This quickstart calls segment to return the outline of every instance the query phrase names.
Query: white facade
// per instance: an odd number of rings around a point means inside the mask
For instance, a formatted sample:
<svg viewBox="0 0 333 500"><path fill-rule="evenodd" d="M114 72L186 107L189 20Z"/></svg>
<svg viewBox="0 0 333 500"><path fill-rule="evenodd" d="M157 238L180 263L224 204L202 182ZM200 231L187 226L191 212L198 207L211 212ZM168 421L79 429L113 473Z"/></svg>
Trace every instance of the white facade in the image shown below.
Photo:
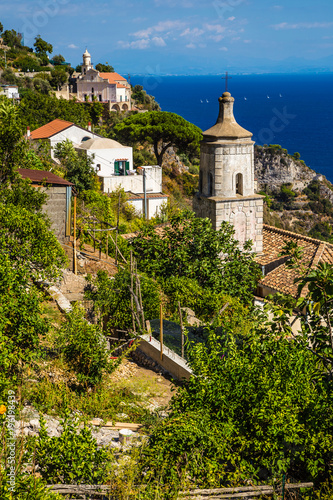
<svg viewBox="0 0 333 500"><path fill-rule="evenodd" d="M12 99L18 99L20 98L18 90L18 87L13 85L1 85L0 90L0 95L5 95L7 98Z"/></svg>
<svg viewBox="0 0 333 500"><path fill-rule="evenodd" d="M143 182L143 168L146 172L146 191L148 194L153 193L162 193L162 167L156 166L146 166L138 168L138 173L134 172L132 175L103 177L103 192L111 192L122 186L125 192L138 193L144 193Z"/></svg>
<svg viewBox="0 0 333 500"><path fill-rule="evenodd" d="M91 63L91 56L87 50L83 55L83 63L81 69L81 74L78 75L75 80L76 82L77 96L80 101L91 101L96 100L100 102L109 102L109 110L120 111L126 111L131 109L131 85L122 76L115 72L98 72Z"/></svg>
<svg viewBox="0 0 333 500"><path fill-rule="evenodd" d="M116 141L106 138L96 137L96 138L82 142L76 149L90 156L94 155L93 164L94 167L98 176L106 178L113 176L117 179L124 177L125 178L129 177L126 174L133 171L133 149L130 147L124 146Z"/></svg>

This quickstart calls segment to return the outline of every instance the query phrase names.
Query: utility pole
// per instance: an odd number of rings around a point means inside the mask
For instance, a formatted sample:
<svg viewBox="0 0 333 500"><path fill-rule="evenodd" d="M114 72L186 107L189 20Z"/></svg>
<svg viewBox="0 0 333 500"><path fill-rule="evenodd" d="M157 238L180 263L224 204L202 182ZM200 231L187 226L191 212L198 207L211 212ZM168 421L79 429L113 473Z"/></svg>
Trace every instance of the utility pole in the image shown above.
<svg viewBox="0 0 333 500"><path fill-rule="evenodd" d="M147 201L146 184L146 170L147 169L143 168L143 182L144 200L144 217L146 221L148 217L147 210Z"/></svg>

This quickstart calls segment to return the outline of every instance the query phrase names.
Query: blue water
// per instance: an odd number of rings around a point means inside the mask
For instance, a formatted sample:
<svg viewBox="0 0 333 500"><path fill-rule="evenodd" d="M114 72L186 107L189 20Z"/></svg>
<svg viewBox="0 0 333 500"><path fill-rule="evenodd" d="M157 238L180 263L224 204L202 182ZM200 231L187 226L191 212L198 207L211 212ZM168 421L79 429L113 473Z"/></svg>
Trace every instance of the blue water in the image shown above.
<svg viewBox="0 0 333 500"><path fill-rule="evenodd" d="M253 133L256 144L279 144L290 153L298 152L308 166L323 174L333 183L333 73L331 74L296 75L234 75L228 84L228 89L235 98L234 113L238 123ZM131 80L132 85L140 84L144 86L148 93L154 95L162 110L175 112L204 130L208 129L215 123L218 113L218 98L225 89L225 81L219 76L155 76L151 77L133 76Z"/></svg>

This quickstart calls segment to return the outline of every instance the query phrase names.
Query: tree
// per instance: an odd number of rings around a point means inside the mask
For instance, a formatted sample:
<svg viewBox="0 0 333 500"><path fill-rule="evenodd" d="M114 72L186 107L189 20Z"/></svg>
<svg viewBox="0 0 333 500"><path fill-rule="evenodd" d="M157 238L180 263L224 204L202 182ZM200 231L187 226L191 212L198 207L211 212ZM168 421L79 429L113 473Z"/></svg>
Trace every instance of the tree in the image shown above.
<svg viewBox="0 0 333 500"><path fill-rule="evenodd" d="M101 63L98 63L96 66L96 70L100 72L106 72L104 73L110 72L114 72L114 70L113 66L109 65L107 61L105 64Z"/></svg>
<svg viewBox="0 0 333 500"><path fill-rule="evenodd" d="M11 30L7 30L3 33L2 37L5 44L13 48L20 48L21 46L21 39L22 39L21 35L14 30L13 29Z"/></svg>
<svg viewBox="0 0 333 500"><path fill-rule="evenodd" d="M164 153L172 146L182 153L186 153L189 155L197 154L199 150L199 144L202 137L200 129L174 113L159 111L154 111L133 115L115 126L115 132L119 140L132 144L140 141L143 142L147 141L153 145L158 166L162 166Z"/></svg>
<svg viewBox="0 0 333 500"><path fill-rule="evenodd" d="M247 245L242 253L239 249L237 243L233 238L234 230L228 223L223 223L218 231L214 230L209 219L198 218L189 210L173 214L169 220L169 225L163 228L163 233L157 232L153 225L144 226L142 230L132 243L135 254L137 258L139 268L152 276L167 280L173 276L195 279L201 287L219 292L223 292L247 302L251 303L253 299L253 292L261 275L260 271Z"/></svg>
<svg viewBox="0 0 333 500"><path fill-rule="evenodd" d="M79 103L78 103L73 99L67 100L62 98L58 99L53 95L40 94L32 91L28 91L21 100L21 103L18 110L20 119L24 124L26 126L30 126L31 130L44 125L54 119L59 118L72 122L82 127L86 127L91 118L88 111Z"/></svg>
<svg viewBox="0 0 333 500"><path fill-rule="evenodd" d="M7 98L0 98L0 183L5 183L14 179L16 174L16 170L20 163L21 156L23 155L25 148L25 144L23 138L23 129L19 114L18 108Z"/></svg>
<svg viewBox="0 0 333 500"><path fill-rule="evenodd" d="M32 81L34 88L39 93L48 95L51 90L51 86L49 81L42 78L36 77L32 79Z"/></svg>
<svg viewBox="0 0 333 500"><path fill-rule="evenodd" d="M211 331L206 342L189 345L190 365L194 373L172 399L168 416L150 433L150 443L143 453L142 469L144 473L144 481L150 482L154 479L179 488L186 479L191 486L203 487L257 484L263 480L266 484L286 474L299 481L312 480L319 482L328 478L333 452L331 442L333 431L331 412L333 382L318 359L309 352L303 339L290 340L282 333L272 333L262 318L247 336L219 335Z"/></svg>
<svg viewBox="0 0 333 500"><path fill-rule="evenodd" d="M53 50L53 46L49 43L45 41L38 35L35 39L34 48L35 46L35 51L38 56L41 60L43 66L47 65L49 61L47 54L47 53L51 54Z"/></svg>
<svg viewBox="0 0 333 500"><path fill-rule="evenodd" d="M78 192L85 190L93 189L95 187L96 179L96 174L93 167L93 158L86 154L78 154L75 150L72 142L67 139L66 140L55 145L54 154L56 158L60 160L62 165L66 170L65 178L74 184Z"/></svg>
<svg viewBox="0 0 333 500"><path fill-rule="evenodd" d="M40 65L37 58L36 57L32 57L28 55L21 55L13 63L15 67L20 69L21 71L26 72L31 71L29 72L35 71L39 71L40 67Z"/></svg>
<svg viewBox="0 0 333 500"><path fill-rule="evenodd" d="M52 59L52 64L56 66L59 65L61 65L64 61L65 63L65 57L60 54L56 55L54 55Z"/></svg>
<svg viewBox="0 0 333 500"><path fill-rule="evenodd" d="M61 67L57 66L51 72L51 80L50 82L52 87L57 90L61 90L62 86L68 81L68 75L65 69Z"/></svg>
<svg viewBox="0 0 333 500"><path fill-rule="evenodd" d="M3 33L3 25L0 21L0 34Z"/></svg>

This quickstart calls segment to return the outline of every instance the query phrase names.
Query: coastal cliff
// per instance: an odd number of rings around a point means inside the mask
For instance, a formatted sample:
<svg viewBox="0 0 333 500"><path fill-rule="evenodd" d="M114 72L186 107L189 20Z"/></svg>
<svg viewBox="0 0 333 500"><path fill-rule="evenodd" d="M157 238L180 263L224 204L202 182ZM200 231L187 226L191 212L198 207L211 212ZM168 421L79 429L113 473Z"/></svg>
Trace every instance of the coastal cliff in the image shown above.
<svg viewBox="0 0 333 500"><path fill-rule="evenodd" d="M333 241L332 229L333 221L333 185L322 175L309 168L300 158L299 153L290 154L279 145L271 145L267 146L255 146L255 154L254 165L257 182L257 193L265 195L264 212L264 223L327 241Z"/></svg>

